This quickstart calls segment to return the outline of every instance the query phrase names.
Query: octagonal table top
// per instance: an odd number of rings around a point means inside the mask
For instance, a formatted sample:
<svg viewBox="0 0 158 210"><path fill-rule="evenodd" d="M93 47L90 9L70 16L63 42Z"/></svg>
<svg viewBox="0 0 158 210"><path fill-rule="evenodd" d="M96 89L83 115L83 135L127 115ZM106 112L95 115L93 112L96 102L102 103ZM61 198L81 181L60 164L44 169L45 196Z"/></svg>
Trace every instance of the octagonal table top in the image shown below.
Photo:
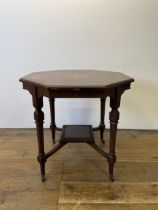
<svg viewBox="0 0 158 210"><path fill-rule="evenodd" d="M134 79L122 73L118 72L107 71L93 70L55 70L53 71L47 71L35 72L27 75L21 78L20 81L23 82L29 83L36 86L41 86L47 88L78 88L92 88L90 87L97 88L110 87L132 82L134 81Z"/></svg>

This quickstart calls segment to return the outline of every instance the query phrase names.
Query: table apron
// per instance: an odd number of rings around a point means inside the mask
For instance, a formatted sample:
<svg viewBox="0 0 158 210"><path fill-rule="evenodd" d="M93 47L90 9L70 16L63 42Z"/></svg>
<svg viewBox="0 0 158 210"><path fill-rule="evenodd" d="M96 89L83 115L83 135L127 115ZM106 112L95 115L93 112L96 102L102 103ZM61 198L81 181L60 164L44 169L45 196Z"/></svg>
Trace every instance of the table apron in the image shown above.
<svg viewBox="0 0 158 210"><path fill-rule="evenodd" d="M62 88L64 89L59 88L61 89L52 89L47 91L49 92L43 95L50 97L48 98L95 98L106 97L111 95L114 94L114 89L108 89L92 88L76 88L70 89ZM40 92L42 93L41 89Z"/></svg>

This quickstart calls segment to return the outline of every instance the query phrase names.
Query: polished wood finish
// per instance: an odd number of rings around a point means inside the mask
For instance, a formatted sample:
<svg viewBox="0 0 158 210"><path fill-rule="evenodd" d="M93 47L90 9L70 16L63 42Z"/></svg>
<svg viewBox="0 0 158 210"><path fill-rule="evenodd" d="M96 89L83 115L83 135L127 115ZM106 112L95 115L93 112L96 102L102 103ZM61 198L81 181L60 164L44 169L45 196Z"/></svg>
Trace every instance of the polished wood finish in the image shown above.
<svg viewBox="0 0 158 210"><path fill-rule="evenodd" d="M118 109L120 105L121 92L119 90L115 90L115 93L113 97L110 97L110 106L112 109L109 115L110 125L110 142L108 158L109 166L109 174L110 178L113 182L114 179L113 174L114 163L116 162L115 147L116 139L117 125L119 118L119 113Z"/></svg>
<svg viewBox="0 0 158 210"><path fill-rule="evenodd" d="M94 143L89 143L87 140L87 143L95 149L102 155L107 158L109 165L109 176L112 182L114 179L113 174L113 170L114 164L116 160L115 149L117 126L119 115L118 109L120 105L121 96L125 90L129 89L131 83L135 80L121 73L117 72L100 71L92 70L60 70L56 71L40 72L33 73L22 78L20 80L23 84L23 88L29 91L33 98L33 105L35 109L35 118L37 130L38 146L39 149L38 160L40 164L41 172L41 178L43 182L45 179L45 163L48 158L57 151L64 146L61 141L55 148L50 150L46 155L44 149L44 143L43 126L44 114L41 110L43 106L43 96L48 97L50 101L51 121L51 126L53 143L55 143L55 131L56 127L55 120L55 115L54 98L101 98L101 119L99 129L100 127L100 136L103 143L103 134L105 127L104 123L105 107L105 98L110 96L110 105L112 109L110 113L110 142L109 151L108 155L100 148Z"/></svg>
<svg viewBox="0 0 158 210"><path fill-rule="evenodd" d="M106 143L105 142L103 138L105 129L104 117L105 119L105 103L106 99L105 98L101 98L100 101L101 102L100 105L101 105L100 110L101 110L100 117L100 126L99 124L100 132L100 138L102 143Z"/></svg>
<svg viewBox="0 0 158 210"><path fill-rule="evenodd" d="M122 84L125 84L133 81L133 79L122 73L118 72L105 71L91 70L56 70L58 71L53 71L35 72L28 75L20 79L21 83L22 82L30 83L38 87L48 88L52 89L53 88L55 92L56 87L57 88L63 88L64 91L65 89L66 88L75 88L74 91L78 91L78 89L83 88L101 88L116 87Z"/></svg>
<svg viewBox="0 0 158 210"><path fill-rule="evenodd" d="M158 210L158 178L157 174L158 170L158 146L157 142L158 138L158 131L121 130L118 130L117 137L117 150L118 158L115 167L115 176L117 181L112 183L108 181L107 170L105 159L87 145L85 144L68 144L51 158L47 162L47 180L44 184L39 182L39 172L35 157L37 147L35 139L36 137L36 129L0 129L0 209L3 210L41 210L45 209L50 210L117 210L124 210L128 209L133 210ZM45 150L47 151L52 146L51 137L51 133L49 129L45 129ZM107 138L109 134L109 130L107 128L103 138L108 140L101 145L103 150L106 151L110 141ZM94 136L97 143L100 146L100 133L95 131ZM61 133L56 131L56 142L59 141Z"/></svg>
<svg viewBox="0 0 158 210"><path fill-rule="evenodd" d="M55 144L55 132L56 128L55 119L55 99L54 98L50 98L49 101L50 107L51 121L50 130L51 128L52 138L53 144Z"/></svg>
<svg viewBox="0 0 158 210"><path fill-rule="evenodd" d="M65 143L63 142L68 143L68 142L72 143L88 143L86 142L94 143L94 137L92 127L91 125L64 125L62 131L60 142Z"/></svg>
<svg viewBox="0 0 158 210"><path fill-rule="evenodd" d="M36 125L37 134L38 146L38 154L37 159L40 164L41 176L41 180L44 181L45 179L45 165L46 159L44 149L44 135L43 128L44 114L42 110L43 104L43 97L38 97L36 88L34 88L32 93L33 101L33 105L35 109L34 113L34 117Z"/></svg>

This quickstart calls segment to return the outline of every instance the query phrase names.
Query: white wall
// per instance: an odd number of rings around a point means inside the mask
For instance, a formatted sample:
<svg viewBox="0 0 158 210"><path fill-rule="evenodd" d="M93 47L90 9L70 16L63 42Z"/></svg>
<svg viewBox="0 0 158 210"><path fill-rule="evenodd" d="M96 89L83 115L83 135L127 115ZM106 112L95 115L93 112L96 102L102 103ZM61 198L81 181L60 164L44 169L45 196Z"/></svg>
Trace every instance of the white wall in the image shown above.
<svg viewBox="0 0 158 210"><path fill-rule="evenodd" d="M120 109L121 113L119 127L124 128L149 129L158 129L158 99L157 95L158 87L158 0L47 0L1 0L0 3L0 127L34 127L33 112L31 96L27 91L22 90L22 86L18 81L19 78L33 71L39 71L55 69L95 69L115 71L120 71L135 78L136 82L132 85L132 89L128 91L123 95L121 108ZM64 123L91 123L95 125L99 123L99 100L82 100L78 99L69 101L65 100L57 100L57 123L60 125ZM44 109L46 113L45 126L49 127L49 109L47 100L45 99L46 105ZM108 115L106 119L108 125Z"/></svg>

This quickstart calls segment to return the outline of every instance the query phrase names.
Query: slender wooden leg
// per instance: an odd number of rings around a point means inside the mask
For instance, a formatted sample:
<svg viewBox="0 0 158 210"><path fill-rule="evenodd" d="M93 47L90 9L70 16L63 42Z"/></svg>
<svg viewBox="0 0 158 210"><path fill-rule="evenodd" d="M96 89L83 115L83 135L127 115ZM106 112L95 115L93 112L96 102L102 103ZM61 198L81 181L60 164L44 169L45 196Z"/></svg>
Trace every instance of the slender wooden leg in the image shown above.
<svg viewBox="0 0 158 210"><path fill-rule="evenodd" d="M41 110L43 106L43 97L38 98L37 93L33 94L33 104L35 108L34 117L36 125L37 136L38 144L38 154L37 159L40 164L41 176L42 183L44 180L45 182L45 165L46 159L44 149L44 135L43 126L44 114L42 110Z"/></svg>
<svg viewBox="0 0 158 210"><path fill-rule="evenodd" d="M50 98L49 100L50 106L51 119L51 123L50 127L52 135L52 139L54 145L55 143L55 130L56 126L55 121L55 99L54 98Z"/></svg>
<svg viewBox="0 0 158 210"><path fill-rule="evenodd" d="M108 156L109 168L109 177L111 181L114 181L113 170L114 164L116 161L115 148L116 138L117 130L117 126L119 118L119 113L118 109L120 104L120 96L121 95L117 94L117 90L115 96L110 98L110 105L112 109L109 115L110 123L110 139L109 152Z"/></svg>
<svg viewBox="0 0 158 210"><path fill-rule="evenodd" d="M100 117L100 126L99 124L100 132L100 138L102 143L105 143L104 139L103 139L105 128L104 120L105 116L105 98L101 98L100 100L101 104L100 109L101 110Z"/></svg>

